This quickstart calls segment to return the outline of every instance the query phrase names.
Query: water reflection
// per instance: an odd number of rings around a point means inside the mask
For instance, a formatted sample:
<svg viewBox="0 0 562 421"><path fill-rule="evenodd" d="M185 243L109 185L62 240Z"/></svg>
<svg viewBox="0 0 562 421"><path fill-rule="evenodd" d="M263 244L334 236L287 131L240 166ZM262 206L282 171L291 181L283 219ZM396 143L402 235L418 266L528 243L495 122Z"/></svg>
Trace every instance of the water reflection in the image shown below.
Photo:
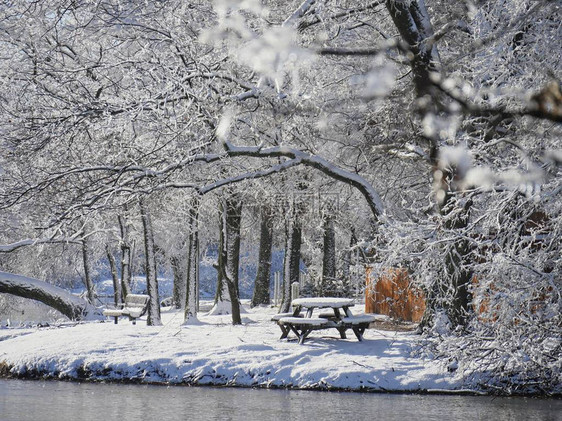
<svg viewBox="0 0 562 421"><path fill-rule="evenodd" d="M365 420L404 421L412 419L421 420L491 420L495 421L530 420L558 421L562 412L562 399L504 398L461 396L339 393L229 388L100 384L45 381L0 380L0 417L1 421L52 420L157 420L183 419L188 420L354 420Z"/></svg>

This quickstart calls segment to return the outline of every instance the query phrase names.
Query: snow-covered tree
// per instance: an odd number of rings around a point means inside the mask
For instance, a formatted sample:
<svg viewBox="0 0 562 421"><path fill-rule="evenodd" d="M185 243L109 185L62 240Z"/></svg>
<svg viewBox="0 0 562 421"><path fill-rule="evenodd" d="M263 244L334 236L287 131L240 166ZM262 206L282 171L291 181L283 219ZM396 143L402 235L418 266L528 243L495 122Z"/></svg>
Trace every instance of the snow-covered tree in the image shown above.
<svg viewBox="0 0 562 421"><path fill-rule="evenodd" d="M493 337L503 344L499 353L510 351L503 327L527 337L527 355L539 355L545 369L552 369L547 345L537 352L533 344L546 344L559 320L554 310L560 306L559 239L561 94L560 5L551 1L446 2L441 0L325 1L226 1L187 3L178 0L142 3L110 1L99 4L51 0L0 7L3 45L0 112L1 154L0 219L8 228L1 236L3 266L23 269L20 245L37 244L48 254L60 247L73 247L72 266L81 260L79 244L91 244L94 267L106 254L106 234L118 220L124 293L130 272L131 239L141 231L136 203L147 203L144 216L153 215L154 243L191 287L198 234L223 239L218 268L232 305L237 303L237 225L217 227L215 198L235 194L260 205L270 205L263 192L283 192L286 198L303 188L320 192L327 185L345 197L345 209L320 215L304 206L284 209L286 235L273 239L280 244L287 238L285 298L291 281L298 279L301 257L327 283L338 274L338 249L364 252L379 267L408 267L413 282L425 291L428 307L423 326L430 332L447 325L465 335L467 352L480 344L479 337ZM178 229L178 217L167 219L168 207L150 203L156 197L170 202L170 207L183 208L184 229ZM186 204L197 197L197 215L190 215ZM79 229L87 222L95 225L87 230ZM126 223L138 224L136 233Z"/></svg>

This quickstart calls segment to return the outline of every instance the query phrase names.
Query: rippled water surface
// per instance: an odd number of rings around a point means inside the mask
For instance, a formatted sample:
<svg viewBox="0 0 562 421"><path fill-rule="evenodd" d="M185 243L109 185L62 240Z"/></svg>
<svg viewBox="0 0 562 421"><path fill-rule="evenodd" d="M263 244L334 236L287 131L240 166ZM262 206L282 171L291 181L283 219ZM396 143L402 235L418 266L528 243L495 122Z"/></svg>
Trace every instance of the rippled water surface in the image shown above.
<svg viewBox="0 0 562 421"><path fill-rule="evenodd" d="M399 421L448 420L454 421L479 420L505 421L518 420L562 420L562 400L556 399L475 397L470 396L342 393L231 388L103 384L44 381L0 380L0 421L51 420L155 420L162 421L175 419L196 420L355 420Z"/></svg>

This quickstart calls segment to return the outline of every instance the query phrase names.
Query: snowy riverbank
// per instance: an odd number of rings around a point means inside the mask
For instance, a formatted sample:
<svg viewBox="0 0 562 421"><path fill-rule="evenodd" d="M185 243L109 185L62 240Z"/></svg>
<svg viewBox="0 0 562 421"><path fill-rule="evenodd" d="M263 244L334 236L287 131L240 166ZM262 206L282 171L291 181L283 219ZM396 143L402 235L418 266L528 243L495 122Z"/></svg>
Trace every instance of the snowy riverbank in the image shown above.
<svg viewBox="0 0 562 421"><path fill-rule="evenodd" d="M200 324L182 326L183 314L171 310L163 312L163 327L148 327L142 318L136 326L123 319L117 326L110 321L74 324L37 328L0 329L0 374L6 376L101 381L133 381L150 383L247 386L258 387L284 387L308 389L341 389L350 390L426 392L437 391L458 391L470 389L459 374L449 372L444 364L417 356L415 352L417 336L410 332L396 332L367 329L364 342L358 342L351 334L348 340L340 340L336 330L313 332L304 345L279 340L280 330L270 319L275 310L268 308L249 309L244 316L242 326L231 326L229 316L212 316L200 315Z"/></svg>

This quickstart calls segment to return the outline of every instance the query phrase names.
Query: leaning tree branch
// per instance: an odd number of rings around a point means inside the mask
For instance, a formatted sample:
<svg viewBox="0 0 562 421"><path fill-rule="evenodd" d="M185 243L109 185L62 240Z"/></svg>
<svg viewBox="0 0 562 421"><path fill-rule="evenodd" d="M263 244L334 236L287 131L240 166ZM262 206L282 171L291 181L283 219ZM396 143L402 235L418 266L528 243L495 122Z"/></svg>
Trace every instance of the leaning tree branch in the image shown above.
<svg viewBox="0 0 562 421"><path fill-rule="evenodd" d="M212 155L212 159L206 162L213 162L219 159L239 157L270 158L276 158L283 157L288 159L282 163L274 165L266 169L251 171L235 176L219 180L213 183L203 186L192 183L181 183L175 182L163 183L144 189L126 189L124 185L120 187L120 191L126 190L130 193L150 194L155 191L171 188L176 189L192 189L199 194L203 195L222 187L247 180L263 178L299 165L303 165L317 169L329 177L347 184L355 188L364 196L375 219L379 220L385 210L379 195L370 183L358 174L340 168L318 155L311 155L297 149L282 146L265 148L259 146L253 147L245 147L235 146L228 142L224 142L225 153Z"/></svg>
<svg viewBox="0 0 562 421"><path fill-rule="evenodd" d="M233 145L229 142L224 142L224 147L226 152L229 157L238 157L243 156L261 158L273 158L284 157L293 160L297 160L303 165L314 168L322 172L326 175L332 178L352 186L358 190L365 198L375 219L379 220L385 210L380 196L369 182L359 175L338 167L321 157L316 155L310 155L297 149L282 146L266 148L258 147L242 147Z"/></svg>
<svg viewBox="0 0 562 421"><path fill-rule="evenodd" d="M66 290L36 279L0 271L0 293L6 293L39 301L57 310L72 320L93 320L103 318L101 311L83 299L71 294Z"/></svg>
<svg viewBox="0 0 562 421"><path fill-rule="evenodd" d="M368 181L359 175L338 167L318 155L311 155L297 149L286 147L240 147L224 142L225 151L221 153L193 155L180 162L171 164L159 170L135 166L103 166L76 168L57 173L23 193L18 200L32 191L41 191L47 186L73 175L104 172L109 175L99 179L86 194L76 198L76 203L66 207L51 223L51 227L67 218L75 211L85 208L93 208L119 194L149 194L155 191L171 188L176 189L192 189L199 194L205 194L223 186L251 179L263 178L299 165L303 165L317 169L332 178L345 183L357 189L365 198L375 219L380 219L384 208L381 198ZM289 158L283 162L265 169L248 172L203 186L192 183L183 183L174 181L166 182L174 173L194 163L201 162L209 164L228 158L240 157L242 156L260 158ZM42 243L64 242L64 240L26 240L0 247L0 252L8 252L24 246ZM156 181L153 186L139 186L143 181L152 179Z"/></svg>

